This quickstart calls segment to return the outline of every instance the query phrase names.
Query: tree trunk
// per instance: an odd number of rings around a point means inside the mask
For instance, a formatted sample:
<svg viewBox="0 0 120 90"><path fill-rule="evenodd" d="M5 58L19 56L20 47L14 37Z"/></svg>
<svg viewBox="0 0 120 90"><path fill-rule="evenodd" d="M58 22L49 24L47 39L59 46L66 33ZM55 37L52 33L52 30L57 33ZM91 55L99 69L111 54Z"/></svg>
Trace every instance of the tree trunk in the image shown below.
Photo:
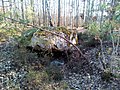
<svg viewBox="0 0 120 90"><path fill-rule="evenodd" d="M5 11L4 0L2 0L2 5L3 13L5 16Z"/></svg>
<svg viewBox="0 0 120 90"><path fill-rule="evenodd" d="M26 20L28 20L27 15L27 0L25 0L25 9L26 13L25 11L25 16Z"/></svg>
<svg viewBox="0 0 120 90"><path fill-rule="evenodd" d="M37 21L38 24L36 25L40 26L41 24L40 18L41 20L40 15L40 13L41 7L39 7L41 2L38 0L37 1L38 5L37 6L37 11L38 9L37 14L37 18L38 16Z"/></svg>
<svg viewBox="0 0 120 90"><path fill-rule="evenodd" d="M63 20L64 24L65 27L66 18L65 15L66 15L65 12L65 6L66 6L65 2L66 4L65 0L64 1L64 22Z"/></svg>
<svg viewBox="0 0 120 90"><path fill-rule="evenodd" d="M101 3L102 5L101 0L99 0L99 12L100 10L102 15L101 5ZM101 20L101 16L99 22L100 25L100 29L101 27L101 22L102 24Z"/></svg>
<svg viewBox="0 0 120 90"><path fill-rule="evenodd" d="M91 7L91 12L90 10L91 14L90 12L91 19L93 17L94 7L94 0L92 0Z"/></svg>
<svg viewBox="0 0 120 90"><path fill-rule="evenodd" d="M12 18L12 4L10 0L9 1L9 6L10 14L10 18Z"/></svg>
<svg viewBox="0 0 120 90"><path fill-rule="evenodd" d="M83 0L84 4L83 5L83 19L85 23L86 19L85 12L86 14L85 9L85 5L86 3L85 2L87 1Z"/></svg>
<svg viewBox="0 0 120 90"><path fill-rule="evenodd" d="M42 0L42 4L43 16L43 25L45 25L45 9L44 0Z"/></svg>
<svg viewBox="0 0 120 90"><path fill-rule="evenodd" d="M56 26L60 26L60 0L58 0L58 25Z"/></svg>
<svg viewBox="0 0 120 90"><path fill-rule="evenodd" d="M33 14L32 12L32 21L33 25L35 25L34 18L34 13L35 15L34 8L34 0L30 0L30 4L32 9Z"/></svg>
<svg viewBox="0 0 120 90"><path fill-rule="evenodd" d="M49 8L47 0L45 1L47 2L45 2L48 14L49 25L52 27L53 27L52 20L50 14L50 8L49 10L50 6Z"/></svg>
<svg viewBox="0 0 120 90"><path fill-rule="evenodd" d="M23 0L21 0L21 9L22 13L21 11L22 15L22 19L24 19L24 9L23 4Z"/></svg>
<svg viewBox="0 0 120 90"><path fill-rule="evenodd" d="M79 16L78 18L79 10L79 1L80 0L76 1L76 7L77 5L76 10L76 26L78 29L78 24Z"/></svg>
<svg viewBox="0 0 120 90"><path fill-rule="evenodd" d="M87 18L87 22L89 25L90 15L90 0L88 0L87 3L87 17L86 20Z"/></svg>

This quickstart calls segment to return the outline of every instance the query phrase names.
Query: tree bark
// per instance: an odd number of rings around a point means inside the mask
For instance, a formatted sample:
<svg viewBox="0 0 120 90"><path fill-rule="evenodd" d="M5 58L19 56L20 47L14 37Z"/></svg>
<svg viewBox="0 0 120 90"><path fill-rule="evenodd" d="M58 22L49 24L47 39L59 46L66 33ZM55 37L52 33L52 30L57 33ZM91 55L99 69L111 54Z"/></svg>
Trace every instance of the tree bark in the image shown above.
<svg viewBox="0 0 120 90"><path fill-rule="evenodd" d="M28 20L27 15L27 0L25 0L25 9L26 13L25 11L25 16L26 20Z"/></svg>
<svg viewBox="0 0 120 90"><path fill-rule="evenodd" d="M22 19L24 19L24 9L23 4L23 0L21 0L21 9L22 13L21 11L22 15Z"/></svg>
<svg viewBox="0 0 120 90"><path fill-rule="evenodd" d="M83 5L83 18L84 22L86 21L86 17L85 14L86 16L85 12L86 14L85 10L85 6L86 2L85 4L86 0L83 0L84 4Z"/></svg>
<svg viewBox="0 0 120 90"><path fill-rule="evenodd" d="M12 18L12 10L11 12L12 8L12 4L10 0L9 2L9 6L10 14L10 18Z"/></svg>
<svg viewBox="0 0 120 90"><path fill-rule="evenodd" d="M49 10L50 6L49 8L47 0L45 1L47 2L45 2L48 14L49 23L51 27L53 27L51 15L50 17L50 8Z"/></svg>
<svg viewBox="0 0 120 90"><path fill-rule="evenodd" d="M34 0L30 0L30 4L32 9L32 20L33 26L35 24L34 17L35 12L34 11Z"/></svg>
<svg viewBox="0 0 120 90"><path fill-rule="evenodd" d="M56 26L60 26L60 0L58 0L58 25Z"/></svg>
<svg viewBox="0 0 120 90"><path fill-rule="evenodd" d="M65 2L66 4L65 0L64 1L64 22L63 20L64 24L65 27L66 18L65 15L66 15L65 12L65 6L66 6Z"/></svg>
<svg viewBox="0 0 120 90"><path fill-rule="evenodd" d="M79 1L80 0L76 1L76 7L77 5L76 10L76 26L78 29L78 24L79 16L78 18L79 10Z"/></svg>
<svg viewBox="0 0 120 90"><path fill-rule="evenodd" d="M2 5L3 13L5 16L5 11L4 0L2 0Z"/></svg>
<svg viewBox="0 0 120 90"><path fill-rule="evenodd" d="M45 9L44 0L42 0L42 4L43 16L43 25L45 25Z"/></svg>

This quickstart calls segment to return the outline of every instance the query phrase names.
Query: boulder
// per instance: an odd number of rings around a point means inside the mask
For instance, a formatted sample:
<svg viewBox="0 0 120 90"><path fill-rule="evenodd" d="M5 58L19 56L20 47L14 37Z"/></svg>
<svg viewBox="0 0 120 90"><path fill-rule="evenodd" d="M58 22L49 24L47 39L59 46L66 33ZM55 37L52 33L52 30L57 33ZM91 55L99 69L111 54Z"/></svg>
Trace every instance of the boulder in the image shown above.
<svg viewBox="0 0 120 90"><path fill-rule="evenodd" d="M66 40L62 39L65 38L70 41L72 42L73 40L73 44L77 44L77 38L74 32L66 29L67 28L61 27L53 27L55 28L51 27L53 28L44 27L43 29L45 29L50 31L53 33L45 32L47 31L38 30L34 33L30 41L29 47L30 46L32 46L34 49L37 45L38 48L38 45L40 49L41 48L43 50L49 50L54 49L64 51L62 50L66 50L71 46ZM62 38L56 35L51 34L54 33L58 34L64 38Z"/></svg>

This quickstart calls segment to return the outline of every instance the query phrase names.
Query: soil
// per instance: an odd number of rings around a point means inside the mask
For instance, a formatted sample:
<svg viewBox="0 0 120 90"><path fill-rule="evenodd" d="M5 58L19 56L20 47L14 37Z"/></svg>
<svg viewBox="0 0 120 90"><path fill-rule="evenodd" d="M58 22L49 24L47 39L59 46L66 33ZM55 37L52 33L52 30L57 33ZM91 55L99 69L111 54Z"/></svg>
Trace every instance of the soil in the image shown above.
<svg viewBox="0 0 120 90"><path fill-rule="evenodd" d="M14 44L10 42L0 43L0 51L1 49L0 56L0 61L1 59L0 66L0 89L3 90L13 90L17 89L24 90L119 90L120 88L120 56L119 58L120 52L120 46L118 49L118 53L114 55L116 57L111 57L112 50L111 52L112 46L109 44L104 44L103 46L105 58L105 60L102 58L101 49L100 45L99 45L92 47L86 47L82 48L82 52L83 52L87 59L77 55L78 54L76 50L69 51L69 53L58 52L54 52L54 55L50 57L46 55L46 53L44 53L40 52L39 54L35 52L27 51L29 50L21 47L20 46L19 48L17 44ZM112 64L110 67L110 61L112 61ZM112 70L112 71L109 70L112 65ZM40 54L45 54L42 56L40 56ZM105 69L103 64L105 64ZM34 74L39 74L38 76ZM39 75L43 75L44 76L39 76ZM27 77L29 74L29 78ZM39 77L38 79L37 81L37 77ZM46 71L45 72L45 73L42 72ZM57 55L55 54L58 53Z"/></svg>

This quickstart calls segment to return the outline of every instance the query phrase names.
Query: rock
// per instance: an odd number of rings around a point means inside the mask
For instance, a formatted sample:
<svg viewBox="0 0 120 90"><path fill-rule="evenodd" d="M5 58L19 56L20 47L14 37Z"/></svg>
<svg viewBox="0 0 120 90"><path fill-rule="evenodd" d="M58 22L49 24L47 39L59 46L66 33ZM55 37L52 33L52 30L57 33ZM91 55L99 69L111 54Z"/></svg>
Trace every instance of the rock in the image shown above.
<svg viewBox="0 0 120 90"><path fill-rule="evenodd" d="M51 30L51 28L48 28L46 29L51 31L53 32L51 33L55 33L63 37L63 38L60 37L52 34L45 31L39 30L34 33L32 37L29 45L27 46L32 46L33 48L38 45L41 49L45 50L49 50L53 48L59 50L64 50L69 49L67 48L71 46L69 44L66 40L62 39L65 38L71 41L75 41L71 43L75 44L74 43L76 44L77 43L76 36L74 36L72 32L63 27L59 27L55 28L52 28L53 29ZM75 38L75 40L71 40L74 39Z"/></svg>
<svg viewBox="0 0 120 90"><path fill-rule="evenodd" d="M64 61L60 60L52 60L54 61L50 62L50 65L60 67L64 65Z"/></svg>

